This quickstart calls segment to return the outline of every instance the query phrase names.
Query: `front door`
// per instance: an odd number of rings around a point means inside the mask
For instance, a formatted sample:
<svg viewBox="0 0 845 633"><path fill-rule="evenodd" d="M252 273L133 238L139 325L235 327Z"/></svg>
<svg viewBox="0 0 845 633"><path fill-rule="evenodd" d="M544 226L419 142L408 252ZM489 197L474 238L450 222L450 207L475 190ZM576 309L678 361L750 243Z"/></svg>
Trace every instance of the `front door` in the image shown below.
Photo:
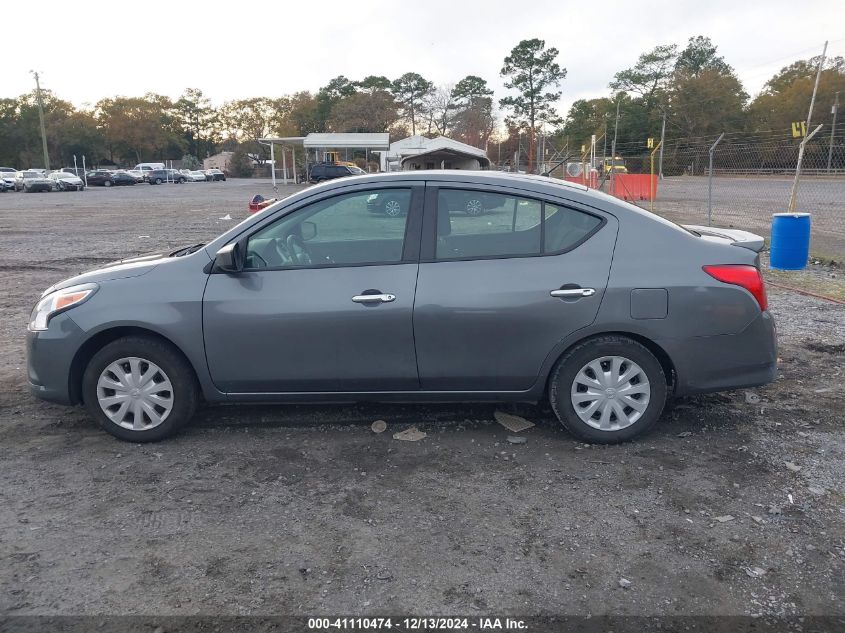
<svg viewBox="0 0 845 633"><path fill-rule="evenodd" d="M618 225L612 216L593 213L503 190L427 187L426 226L417 287L414 321L416 346L421 389L440 391L525 391L535 383L544 361L560 340L593 322L606 287Z"/></svg>
<svg viewBox="0 0 845 633"><path fill-rule="evenodd" d="M210 274L204 297L203 322L207 358L211 376L218 388L228 393L255 393L417 390L419 386L414 346L412 315L418 267L419 231L423 186L359 190L324 198L264 223L244 241L245 271L235 274ZM374 212L379 196L390 197L403 210L396 218Z"/></svg>

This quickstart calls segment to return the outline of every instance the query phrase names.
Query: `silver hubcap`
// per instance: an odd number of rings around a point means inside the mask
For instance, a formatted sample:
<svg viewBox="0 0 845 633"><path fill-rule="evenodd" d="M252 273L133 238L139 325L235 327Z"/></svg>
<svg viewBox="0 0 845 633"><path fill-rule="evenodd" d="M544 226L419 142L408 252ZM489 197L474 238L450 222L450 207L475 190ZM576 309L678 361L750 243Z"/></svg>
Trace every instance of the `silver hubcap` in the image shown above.
<svg viewBox="0 0 845 633"><path fill-rule="evenodd" d="M605 356L592 361L580 369L571 387L571 400L574 410L581 420L593 428L604 431L618 431L636 423L647 409L650 398L650 386L647 376L640 366L626 358L618 356Z"/></svg>
<svg viewBox="0 0 845 633"><path fill-rule="evenodd" d="M385 205L385 211L387 215L392 216L398 216L401 212L401 206L399 202L394 200L388 200Z"/></svg>
<svg viewBox="0 0 845 633"><path fill-rule="evenodd" d="M474 199L466 202L466 210L467 214L472 215L479 215L483 210L482 204L478 199Z"/></svg>
<svg viewBox="0 0 845 633"><path fill-rule="evenodd" d="M118 360L108 365L101 373L97 385L97 399L102 410L112 422L126 429L137 431L149 430L158 426L169 416L173 406L173 389L169 379L162 369L150 361L137 357L126 357Z"/></svg>

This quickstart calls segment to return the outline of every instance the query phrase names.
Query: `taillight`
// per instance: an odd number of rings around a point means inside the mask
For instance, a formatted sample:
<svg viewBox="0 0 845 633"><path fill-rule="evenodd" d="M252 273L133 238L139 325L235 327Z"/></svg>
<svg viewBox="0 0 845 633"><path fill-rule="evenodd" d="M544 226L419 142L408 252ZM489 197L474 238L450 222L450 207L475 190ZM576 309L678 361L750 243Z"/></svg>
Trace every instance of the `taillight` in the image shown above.
<svg viewBox="0 0 845 633"><path fill-rule="evenodd" d="M720 281L726 283L741 286L750 292L756 299L762 311L767 310L767 297L765 289L763 277L759 269L751 265L705 265L702 269L711 276Z"/></svg>

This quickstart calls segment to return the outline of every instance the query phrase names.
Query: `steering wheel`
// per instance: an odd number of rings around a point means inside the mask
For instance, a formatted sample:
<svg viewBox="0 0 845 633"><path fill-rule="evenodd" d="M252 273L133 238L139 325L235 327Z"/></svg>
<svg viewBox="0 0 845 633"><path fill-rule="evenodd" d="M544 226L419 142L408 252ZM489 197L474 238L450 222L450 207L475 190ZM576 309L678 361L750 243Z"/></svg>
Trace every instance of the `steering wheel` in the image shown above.
<svg viewBox="0 0 845 633"><path fill-rule="evenodd" d="M287 246L283 238L277 238L273 240L275 252L279 259L280 260L278 265L285 266L296 264L298 262Z"/></svg>
<svg viewBox="0 0 845 633"><path fill-rule="evenodd" d="M308 265L312 264L312 260L308 252L302 239L297 234L291 234L287 237L286 244L287 250L298 265Z"/></svg>

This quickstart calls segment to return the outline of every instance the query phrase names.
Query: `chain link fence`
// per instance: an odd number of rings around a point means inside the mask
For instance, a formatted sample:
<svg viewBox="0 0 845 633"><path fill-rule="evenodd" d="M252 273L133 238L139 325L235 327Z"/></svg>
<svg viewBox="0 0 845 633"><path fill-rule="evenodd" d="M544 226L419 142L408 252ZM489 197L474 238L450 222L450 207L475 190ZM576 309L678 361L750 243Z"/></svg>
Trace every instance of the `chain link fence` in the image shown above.
<svg viewBox="0 0 845 633"><path fill-rule="evenodd" d="M642 207L679 223L700 224L744 229L769 237L773 213L788 212L799 149L799 138L741 138L726 136L714 147L715 139L668 141L663 148L662 174L660 179L660 149L633 155L623 155L628 174L638 175L651 185L632 188L621 177L612 192ZM806 145L795 211L812 214L811 252L818 257L845 260L845 136L828 137L812 138ZM608 181L602 188L611 191ZM712 175L709 169L712 149Z"/></svg>

